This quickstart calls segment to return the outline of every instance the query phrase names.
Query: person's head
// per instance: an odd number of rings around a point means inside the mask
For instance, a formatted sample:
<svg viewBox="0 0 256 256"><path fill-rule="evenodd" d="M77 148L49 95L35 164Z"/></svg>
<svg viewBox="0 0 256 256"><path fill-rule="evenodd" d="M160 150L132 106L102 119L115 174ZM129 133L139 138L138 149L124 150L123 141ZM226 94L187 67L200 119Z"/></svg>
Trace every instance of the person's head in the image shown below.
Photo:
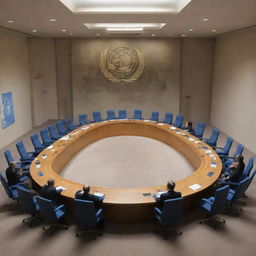
<svg viewBox="0 0 256 256"><path fill-rule="evenodd" d="M173 191L175 187L175 182L171 180L169 180L167 184L167 187L168 191Z"/></svg>
<svg viewBox="0 0 256 256"><path fill-rule="evenodd" d="M25 180L23 184L25 188L30 190L31 188L32 190L32 183L30 179L26 180Z"/></svg>
<svg viewBox="0 0 256 256"><path fill-rule="evenodd" d="M55 180L51 179L48 179L47 184L49 187L53 187L55 184Z"/></svg>
<svg viewBox="0 0 256 256"><path fill-rule="evenodd" d="M10 169L11 168L15 168L16 166L16 162L14 161L10 163L9 164Z"/></svg>
<svg viewBox="0 0 256 256"><path fill-rule="evenodd" d="M90 186L88 185L84 185L83 188L84 194L89 194L90 188Z"/></svg>
<svg viewBox="0 0 256 256"><path fill-rule="evenodd" d="M237 162L242 163L244 159L243 155L238 155L236 156Z"/></svg>

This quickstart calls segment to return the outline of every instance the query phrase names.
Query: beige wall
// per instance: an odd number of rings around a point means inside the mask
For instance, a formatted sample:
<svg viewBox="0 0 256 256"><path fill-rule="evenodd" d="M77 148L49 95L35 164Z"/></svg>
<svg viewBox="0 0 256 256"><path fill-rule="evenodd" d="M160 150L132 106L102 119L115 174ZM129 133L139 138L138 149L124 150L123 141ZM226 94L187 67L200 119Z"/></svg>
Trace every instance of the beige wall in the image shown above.
<svg viewBox="0 0 256 256"><path fill-rule="evenodd" d="M181 55L181 107L180 111L185 117L185 119L193 121L202 121L209 122L210 118L211 99L212 85L213 61L214 45L215 39L186 39L182 40Z"/></svg>
<svg viewBox="0 0 256 256"><path fill-rule="evenodd" d="M30 71L30 75L32 98L32 109L33 125L37 126L42 124L49 119L57 119L58 117L57 85L56 72L56 62L55 39L41 39L29 38L29 49Z"/></svg>
<svg viewBox="0 0 256 256"><path fill-rule="evenodd" d="M213 92L211 118L211 123L233 137L253 152L256 153L256 109L255 105L256 91L256 29L248 31L240 32L218 38L216 42L214 73Z"/></svg>
<svg viewBox="0 0 256 256"><path fill-rule="evenodd" d="M30 94L29 75L28 52L27 38L23 36L13 33L0 30L0 93L11 92L13 93L13 99L15 119L15 123L8 127L2 130L2 125L0 125L0 148L2 148L20 136L27 132L31 129L31 113ZM2 120L1 115L0 118Z"/></svg>

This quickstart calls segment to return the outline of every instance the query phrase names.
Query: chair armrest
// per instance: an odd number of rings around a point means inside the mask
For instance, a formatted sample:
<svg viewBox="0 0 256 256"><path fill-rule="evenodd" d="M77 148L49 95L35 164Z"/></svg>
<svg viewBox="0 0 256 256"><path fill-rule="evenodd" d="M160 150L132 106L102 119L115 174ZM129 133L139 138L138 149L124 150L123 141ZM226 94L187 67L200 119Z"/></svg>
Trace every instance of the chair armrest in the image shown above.
<svg viewBox="0 0 256 256"><path fill-rule="evenodd" d="M203 198L201 200L206 203L208 203L212 205L213 203L213 202L207 199Z"/></svg>
<svg viewBox="0 0 256 256"><path fill-rule="evenodd" d="M101 217L103 215L103 211L104 210L100 209L96 212L96 218Z"/></svg>
<svg viewBox="0 0 256 256"><path fill-rule="evenodd" d="M9 189L16 190L18 185L19 185L21 184L17 184L17 185L8 186L11 188ZM22 182L21 185L23 184Z"/></svg>
<svg viewBox="0 0 256 256"><path fill-rule="evenodd" d="M216 149L223 149L223 147L212 146L214 147L211 148Z"/></svg>
<svg viewBox="0 0 256 256"><path fill-rule="evenodd" d="M240 184L238 183L237 183L229 181L226 181L221 184L226 185L238 186Z"/></svg>
<svg viewBox="0 0 256 256"><path fill-rule="evenodd" d="M234 157L226 157L228 156L224 157L226 156L222 157L221 156L222 160L234 160L236 158Z"/></svg>
<svg viewBox="0 0 256 256"><path fill-rule="evenodd" d="M161 216L162 214L162 213L159 208L155 207L154 210L157 215Z"/></svg>
<svg viewBox="0 0 256 256"><path fill-rule="evenodd" d="M65 205L63 204L55 208L56 211L59 210L65 211L66 209Z"/></svg>

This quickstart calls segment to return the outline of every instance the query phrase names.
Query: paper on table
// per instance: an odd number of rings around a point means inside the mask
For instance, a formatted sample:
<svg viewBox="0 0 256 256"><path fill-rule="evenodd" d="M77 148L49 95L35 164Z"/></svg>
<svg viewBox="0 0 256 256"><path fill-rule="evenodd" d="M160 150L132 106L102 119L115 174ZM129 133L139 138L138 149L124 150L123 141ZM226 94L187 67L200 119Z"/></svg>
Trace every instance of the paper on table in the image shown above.
<svg viewBox="0 0 256 256"><path fill-rule="evenodd" d="M210 157L211 158L215 160L216 159L214 155L215 154L211 154L209 155Z"/></svg>
<svg viewBox="0 0 256 256"><path fill-rule="evenodd" d="M68 136L64 136L60 139L63 140L69 140L69 137Z"/></svg>
<svg viewBox="0 0 256 256"><path fill-rule="evenodd" d="M211 163L211 167L214 168L218 167L217 166L217 163Z"/></svg>
<svg viewBox="0 0 256 256"><path fill-rule="evenodd" d="M104 193L96 192L95 191L94 195L99 197L103 197L104 199L105 195Z"/></svg>
<svg viewBox="0 0 256 256"><path fill-rule="evenodd" d="M56 189L56 190L60 190L60 189L64 191L64 190L68 190L66 188L61 186L57 186Z"/></svg>
<svg viewBox="0 0 256 256"><path fill-rule="evenodd" d="M190 141L195 141L195 139L190 137L190 138L187 139Z"/></svg>
<svg viewBox="0 0 256 256"><path fill-rule="evenodd" d="M174 126L170 127L169 129L174 130L176 130L176 127L172 127Z"/></svg>
<svg viewBox="0 0 256 256"><path fill-rule="evenodd" d="M36 168L40 168L40 164L36 164Z"/></svg>
<svg viewBox="0 0 256 256"><path fill-rule="evenodd" d="M210 150L205 150L204 149L205 153L209 154L213 152Z"/></svg>
<svg viewBox="0 0 256 256"><path fill-rule="evenodd" d="M53 146L51 145L46 148L49 149L53 148Z"/></svg>
<svg viewBox="0 0 256 256"><path fill-rule="evenodd" d="M152 120L144 120L144 122L150 122Z"/></svg>
<svg viewBox="0 0 256 256"><path fill-rule="evenodd" d="M201 188L201 185L197 184L194 184L188 187L193 190L197 190L197 189Z"/></svg>
<svg viewBox="0 0 256 256"><path fill-rule="evenodd" d="M164 123L158 123L158 125L167 125Z"/></svg>

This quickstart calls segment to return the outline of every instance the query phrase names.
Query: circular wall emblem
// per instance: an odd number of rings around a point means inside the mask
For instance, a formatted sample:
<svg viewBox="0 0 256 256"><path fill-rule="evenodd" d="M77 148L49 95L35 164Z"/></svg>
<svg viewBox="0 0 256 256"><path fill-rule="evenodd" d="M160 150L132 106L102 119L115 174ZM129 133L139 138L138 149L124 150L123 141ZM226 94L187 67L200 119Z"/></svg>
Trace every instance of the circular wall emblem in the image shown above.
<svg viewBox="0 0 256 256"><path fill-rule="evenodd" d="M119 82L123 81L128 83L133 82L139 78L143 71L145 66L144 59L142 52L136 49L131 49L127 47L120 47L112 49L106 49L101 52L100 61L100 67L102 72L107 79L113 82Z"/></svg>

